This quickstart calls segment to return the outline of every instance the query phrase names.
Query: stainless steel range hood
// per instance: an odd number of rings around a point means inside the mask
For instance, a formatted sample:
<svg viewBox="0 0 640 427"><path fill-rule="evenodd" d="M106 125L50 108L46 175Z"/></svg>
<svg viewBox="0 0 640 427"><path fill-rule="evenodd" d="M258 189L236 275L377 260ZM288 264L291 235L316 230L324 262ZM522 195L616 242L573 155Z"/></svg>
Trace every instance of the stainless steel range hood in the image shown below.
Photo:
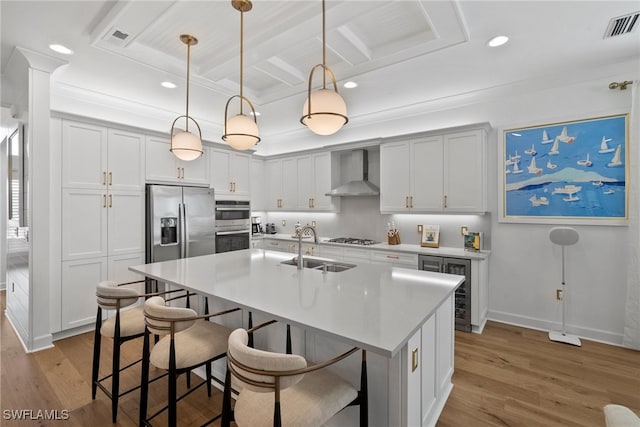
<svg viewBox="0 0 640 427"><path fill-rule="evenodd" d="M379 195L379 188L368 180L368 152L362 148L351 152L350 155L350 159L349 168L351 172L357 173L358 179L352 180L333 189L324 195L331 196L375 196Z"/></svg>

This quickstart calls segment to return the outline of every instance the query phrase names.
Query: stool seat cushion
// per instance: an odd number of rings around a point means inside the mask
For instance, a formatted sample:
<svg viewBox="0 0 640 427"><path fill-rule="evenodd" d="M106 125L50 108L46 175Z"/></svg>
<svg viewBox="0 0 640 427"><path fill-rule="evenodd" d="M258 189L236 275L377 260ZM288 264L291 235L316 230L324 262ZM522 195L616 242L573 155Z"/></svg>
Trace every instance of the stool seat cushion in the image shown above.
<svg viewBox="0 0 640 427"><path fill-rule="evenodd" d="M138 335L144 333L145 326L143 310L143 306L141 305L130 309L120 311L120 336L123 338ZM115 334L115 321L116 317L112 316L103 322L100 331L101 335L110 338L114 338Z"/></svg>
<svg viewBox="0 0 640 427"><path fill-rule="evenodd" d="M226 353L229 335L231 334L231 329L217 323L211 322L203 319L194 322L192 326L175 334L176 369L180 369L192 367L199 365L222 354ZM154 345L150 355L150 362L158 368L168 370L169 366L170 343L171 335L166 335Z"/></svg>
<svg viewBox="0 0 640 427"><path fill-rule="evenodd" d="M624 406L613 404L609 404L604 407L605 422L607 427L640 427L640 418L632 411L628 408Z"/></svg>
<svg viewBox="0 0 640 427"><path fill-rule="evenodd" d="M358 391L349 383L326 369L321 369L304 374L303 380L296 384L281 391L281 410L283 426L318 426L323 424L359 396ZM268 427L273 427L274 393L255 392L249 389L241 389L234 410L237 426Z"/></svg>

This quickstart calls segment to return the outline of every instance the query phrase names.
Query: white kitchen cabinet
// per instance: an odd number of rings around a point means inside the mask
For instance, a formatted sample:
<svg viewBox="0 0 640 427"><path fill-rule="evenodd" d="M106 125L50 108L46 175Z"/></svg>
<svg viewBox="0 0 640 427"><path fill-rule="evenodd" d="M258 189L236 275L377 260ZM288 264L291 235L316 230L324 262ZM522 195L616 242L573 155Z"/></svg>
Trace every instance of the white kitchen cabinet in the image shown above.
<svg viewBox="0 0 640 427"><path fill-rule="evenodd" d="M267 200L266 204L267 210L297 210L298 187L297 164L296 158L285 158L281 159L276 159L265 161L265 173L267 181Z"/></svg>
<svg viewBox="0 0 640 427"><path fill-rule="evenodd" d="M265 162L265 172L267 180L267 210L280 210L284 209L299 211L338 211L340 199L327 196L324 194L330 191L334 183L337 170L333 165L332 157L330 152L324 152L270 160Z"/></svg>
<svg viewBox="0 0 640 427"><path fill-rule="evenodd" d="M166 138L146 136L146 181L153 182L181 184L190 184L208 186L210 185L209 172L208 147L203 147L203 154L197 159L190 161L183 161L177 158L170 150L170 140Z"/></svg>
<svg viewBox="0 0 640 427"><path fill-rule="evenodd" d="M96 308L95 290L98 283L105 280L112 280L118 283L143 279L139 276L129 271L128 267L132 265L139 265L144 263L144 253L139 253L110 257L102 257L62 262L62 299L61 326L62 330L74 328L95 322Z"/></svg>
<svg viewBox="0 0 640 427"><path fill-rule="evenodd" d="M144 136L140 134L83 123L64 120L62 128L62 186L69 188L124 190L144 190L144 149L145 143Z"/></svg>
<svg viewBox="0 0 640 427"><path fill-rule="evenodd" d="M265 162L264 160L252 157L250 161L250 199L252 212L267 210L266 205L266 196L265 191L266 187L265 180Z"/></svg>
<svg viewBox="0 0 640 427"><path fill-rule="evenodd" d="M371 263L382 263L391 264L395 266L413 269L418 269L418 255L414 253L408 253L391 251L377 250L371 250Z"/></svg>
<svg viewBox="0 0 640 427"><path fill-rule="evenodd" d="M430 135L413 139L389 142L381 145L381 182L380 209L382 213L401 212L423 212L486 213L486 133L484 129L473 129L467 131Z"/></svg>
<svg viewBox="0 0 640 427"><path fill-rule="evenodd" d="M324 211L336 211L341 198L334 198L324 195L331 190L335 180L332 180L332 175L336 173L336 167L332 167L332 157L330 152L321 153L306 155L297 157L297 174L298 178L297 197L297 210Z"/></svg>
<svg viewBox="0 0 640 427"><path fill-rule="evenodd" d="M210 156L210 166L211 176L210 187L215 189L215 194L217 199L227 199L247 200L250 196L250 166L251 156L247 154L221 149L210 148L209 152Z"/></svg>
<svg viewBox="0 0 640 427"><path fill-rule="evenodd" d="M144 193L139 191L134 192L120 191L103 192L92 190L64 188L62 192L62 261L144 252Z"/></svg>

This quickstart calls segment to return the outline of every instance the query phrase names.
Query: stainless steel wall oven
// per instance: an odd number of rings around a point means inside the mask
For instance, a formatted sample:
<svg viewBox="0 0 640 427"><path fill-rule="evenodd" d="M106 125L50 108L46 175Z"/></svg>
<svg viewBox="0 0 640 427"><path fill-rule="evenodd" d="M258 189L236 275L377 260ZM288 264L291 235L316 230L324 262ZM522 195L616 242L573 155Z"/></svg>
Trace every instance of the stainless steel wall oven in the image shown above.
<svg viewBox="0 0 640 427"><path fill-rule="evenodd" d="M251 231L250 216L250 201L218 200L215 204L215 243L216 253L245 249L250 248L250 235Z"/></svg>

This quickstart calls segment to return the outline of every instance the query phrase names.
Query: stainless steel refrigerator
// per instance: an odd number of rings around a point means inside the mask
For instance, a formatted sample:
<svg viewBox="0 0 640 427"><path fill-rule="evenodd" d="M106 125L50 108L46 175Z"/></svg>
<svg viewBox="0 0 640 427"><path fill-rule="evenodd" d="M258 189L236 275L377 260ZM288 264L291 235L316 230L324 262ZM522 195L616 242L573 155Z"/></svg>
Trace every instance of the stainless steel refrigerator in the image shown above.
<svg viewBox="0 0 640 427"><path fill-rule="evenodd" d="M149 263L210 254L215 254L215 210L214 189L195 187L190 187L163 185L146 185L146 262Z"/></svg>

